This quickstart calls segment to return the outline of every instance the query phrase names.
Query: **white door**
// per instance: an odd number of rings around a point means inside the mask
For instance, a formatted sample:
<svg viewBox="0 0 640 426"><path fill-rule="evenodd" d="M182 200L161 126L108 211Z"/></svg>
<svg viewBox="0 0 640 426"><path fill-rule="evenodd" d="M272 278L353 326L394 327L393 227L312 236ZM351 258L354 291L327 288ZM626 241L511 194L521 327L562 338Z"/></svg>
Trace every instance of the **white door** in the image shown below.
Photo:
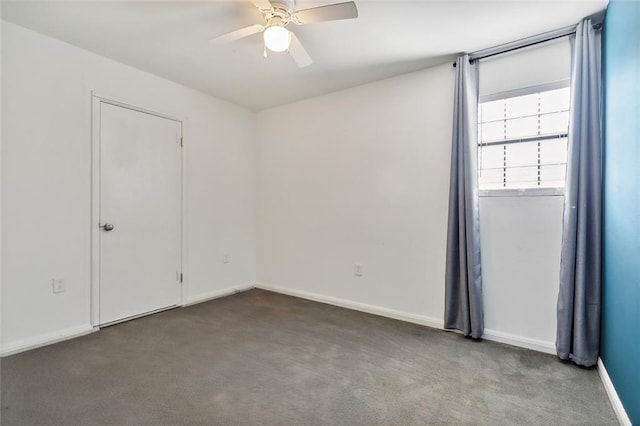
<svg viewBox="0 0 640 426"><path fill-rule="evenodd" d="M100 200L99 265L99 323L103 325L180 304L181 292L180 275L181 267L181 122L99 101Z"/></svg>

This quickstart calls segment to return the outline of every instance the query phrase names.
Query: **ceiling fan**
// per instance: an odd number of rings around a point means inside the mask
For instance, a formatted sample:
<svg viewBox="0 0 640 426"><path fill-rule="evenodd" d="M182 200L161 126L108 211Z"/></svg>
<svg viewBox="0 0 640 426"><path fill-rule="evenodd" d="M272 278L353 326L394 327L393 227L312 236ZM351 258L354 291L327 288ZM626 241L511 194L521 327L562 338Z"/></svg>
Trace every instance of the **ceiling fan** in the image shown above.
<svg viewBox="0 0 640 426"><path fill-rule="evenodd" d="M357 7L353 1L340 3L300 10L295 10L295 0L250 0L264 16L265 23L252 25L221 35L210 40L211 43L222 44L230 42L259 33L263 33L264 45L264 56L267 57L267 49L276 52L288 51L298 66L302 68L311 64L312 60L294 33L286 28L289 23L293 23L297 25L303 25L327 21L358 18Z"/></svg>

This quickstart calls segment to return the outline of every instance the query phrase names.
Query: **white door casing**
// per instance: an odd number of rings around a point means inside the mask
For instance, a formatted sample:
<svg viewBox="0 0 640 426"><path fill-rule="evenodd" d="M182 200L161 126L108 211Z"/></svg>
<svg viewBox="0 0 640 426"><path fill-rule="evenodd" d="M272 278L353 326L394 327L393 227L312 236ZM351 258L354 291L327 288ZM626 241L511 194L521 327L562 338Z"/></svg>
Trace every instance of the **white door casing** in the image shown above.
<svg viewBox="0 0 640 426"><path fill-rule="evenodd" d="M109 324L181 304L182 236L182 154L181 150L182 124L179 120L103 99L94 97L94 154L94 181L93 245L92 325ZM114 225L109 231L105 224Z"/></svg>

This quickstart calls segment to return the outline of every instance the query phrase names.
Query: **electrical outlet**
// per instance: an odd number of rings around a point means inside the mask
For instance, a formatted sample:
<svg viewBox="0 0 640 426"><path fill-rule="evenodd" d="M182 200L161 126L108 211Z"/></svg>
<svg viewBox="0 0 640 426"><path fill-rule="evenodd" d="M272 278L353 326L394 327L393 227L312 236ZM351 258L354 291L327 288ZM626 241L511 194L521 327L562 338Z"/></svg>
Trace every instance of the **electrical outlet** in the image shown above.
<svg viewBox="0 0 640 426"><path fill-rule="evenodd" d="M222 257L222 263L224 263L226 264L230 262L230 255L228 253L224 253Z"/></svg>
<svg viewBox="0 0 640 426"><path fill-rule="evenodd" d="M60 293L65 291L65 288L63 279L62 279L55 278L51 280L53 293Z"/></svg>
<svg viewBox="0 0 640 426"><path fill-rule="evenodd" d="M363 268L362 264L354 264L354 275L357 276L362 276L363 274Z"/></svg>

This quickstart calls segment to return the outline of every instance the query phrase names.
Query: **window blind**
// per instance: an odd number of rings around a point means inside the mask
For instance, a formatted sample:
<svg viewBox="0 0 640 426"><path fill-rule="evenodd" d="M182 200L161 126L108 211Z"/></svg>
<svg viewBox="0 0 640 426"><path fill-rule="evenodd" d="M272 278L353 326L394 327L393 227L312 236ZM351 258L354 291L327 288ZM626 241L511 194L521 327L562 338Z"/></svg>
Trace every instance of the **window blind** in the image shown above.
<svg viewBox="0 0 640 426"><path fill-rule="evenodd" d="M485 102L479 104L478 118L479 162L479 189L522 188L556 188L564 186L566 168L569 98L569 88L565 87Z"/></svg>

